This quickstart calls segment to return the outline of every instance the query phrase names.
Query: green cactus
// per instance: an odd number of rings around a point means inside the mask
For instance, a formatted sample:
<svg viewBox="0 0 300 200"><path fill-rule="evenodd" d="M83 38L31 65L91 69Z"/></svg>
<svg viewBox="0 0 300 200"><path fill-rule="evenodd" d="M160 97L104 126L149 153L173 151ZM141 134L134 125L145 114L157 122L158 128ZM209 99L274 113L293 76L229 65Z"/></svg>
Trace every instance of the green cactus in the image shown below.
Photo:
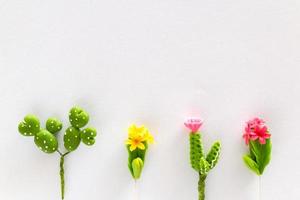
<svg viewBox="0 0 300 200"><path fill-rule="evenodd" d="M69 120L72 126L77 128L81 128L85 126L88 123L89 119L89 114L79 107L73 107L70 111L69 116Z"/></svg>
<svg viewBox="0 0 300 200"><path fill-rule="evenodd" d="M25 136L33 136L37 134L40 130L40 124L39 120L36 116L29 114L30 115L25 116L23 121L19 123L18 129L21 134Z"/></svg>
<svg viewBox="0 0 300 200"><path fill-rule="evenodd" d="M46 122L46 128L50 133L55 134L59 132L62 128L62 122L60 121L56 118L49 118Z"/></svg>
<svg viewBox="0 0 300 200"><path fill-rule="evenodd" d="M196 170L198 172L199 176L198 188L199 196L199 200L204 200L205 198L205 182L207 175L211 169L215 167L219 159L220 154L221 146L220 142L215 142L206 157L203 150L203 146L201 136L198 132L192 132L190 135L190 160L192 168Z"/></svg>
<svg viewBox="0 0 300 200"><path fill-rule="evenodd" d="M79 129L83 127L89 122L89 114L79 107L73 107L70 111L69 115L69 119L71 126L66 129L64 136L64 145L66 149L66 153L62 153L58 148L58 141L56 137L57 133L61 130L63 126L60 120L53 118L49 118L46 122L46 129L41 129L39 120L36 116L32 115L27 115L22 122L19 123L18 128L21 135L28 136L34 136L34 141L38 148L42 151L49 154L56 152L60 155L60 167L61 189L61 199L64 199L65 186L64 171L64 166L65 156L66 156L73 151L76 150L82 140L85 145L92 146L95 142L95 138L97 135L96 129L90 127L82 130Z"/></svg>
<svg viewBox="0 0 300 200"><path fill-rule="evenodd" d="M80 130L76 128L71 126L72 127L67 128L64 135L64 145L65 147L68 151L72 151L76 150L79 145L81 141L80 134Z"/></svg>
<svg viewBox="0 0 300 200"><path fill-rule="evenodd" d="M194 170L199 171L200 169L200 161L203 156L204 158L203 147L201 140L201 135L199 134L190 134L190 161L193 169L196 169Z"/></svg>
<svg viewBox="0 0 300 200"><path fill-rule="evenodd" d="M39 149L46 153L52 153L57 151L58 147L58 142L56 138L53 134L46 130L42 130L36 134L34 138L34 141L36 145L37 145Z"/></svg>
<svg viewBox="0 0 300 200"><path fill-rule="evenodd" d="M95 142L95 137L97 136L97 132L96 129L89 127L81 131L80 136L83 143L89 146L93 145Z"/></svg>

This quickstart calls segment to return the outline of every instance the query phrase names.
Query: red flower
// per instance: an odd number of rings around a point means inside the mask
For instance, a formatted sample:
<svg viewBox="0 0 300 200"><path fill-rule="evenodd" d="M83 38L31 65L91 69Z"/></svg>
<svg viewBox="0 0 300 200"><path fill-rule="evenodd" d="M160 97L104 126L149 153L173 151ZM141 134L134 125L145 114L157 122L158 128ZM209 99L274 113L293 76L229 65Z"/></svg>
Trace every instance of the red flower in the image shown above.
<svg viewBox="0 0 300 200"><path fill-rule="evenodd" d="M265 144L267 139L271 137L271 134L269 134L268 129L263 120L258 118L254 118L253 120L248 121L246 126L245 128L245 132L243 135L244 140L245 138L245 142L248 146L250 140L254 141L258 139L260 144Z"/></svg>

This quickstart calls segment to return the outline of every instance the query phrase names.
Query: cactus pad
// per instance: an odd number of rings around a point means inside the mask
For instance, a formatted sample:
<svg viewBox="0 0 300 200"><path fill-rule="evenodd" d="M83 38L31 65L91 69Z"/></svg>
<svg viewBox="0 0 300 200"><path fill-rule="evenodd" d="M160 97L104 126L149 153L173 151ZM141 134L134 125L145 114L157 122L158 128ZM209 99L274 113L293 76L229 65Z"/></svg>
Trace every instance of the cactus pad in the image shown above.
<svg viewBox="0 0 300 200"><path fill-rule="evenodd" d="M34 141L36 145L37 145L39 149L46 153L51 153L55 152L58 148L58 143L56 138L49 131L45 130L42 130L36 134L34 138Z"/></svg>
<svg viewBox="0 0 300 200"><path fill-rule="evenodd" d="M39 120L36 116L32 115L29 115L25 116L23 121L19 123L18 129L21 134L25 136L33 136L37 134L40 130L40 124Z"/></svg>
<svg viewBox="0 0 300 200"><path fill-rule="evenodd" d="M88 123L89 119L89 114L82 109L83 108L77 107L73 107L70 111L69 116L69 120L72 126L73 126L77 128L81 128L85 126Z"/></svg>
<svg viewBox="0 0 300 200"><path fill-rule="evenodd" d="M80 135L80 130L76 128L71 126L72 127L67 128L64 135L64 144L65 148L69 151L73 151L76 150L79 145L81 140Z"/></svg>
<svg viewBox="0 0 300 200"><path fill-rule="evenodd" d="M62 129L62 125L61 121L56 118L49 118L46 123L46 129L53 134L55 134L61 130Z"/></svg>
<svg viewBox="0 0 300 200"><path fill-rule="evenodd" d="M90 146L94 144L95 142L95 138L97 134L97 133L96 129L90 127L88 128L87 128L81 131L81 136L80 134L83 143Z"/></svg>

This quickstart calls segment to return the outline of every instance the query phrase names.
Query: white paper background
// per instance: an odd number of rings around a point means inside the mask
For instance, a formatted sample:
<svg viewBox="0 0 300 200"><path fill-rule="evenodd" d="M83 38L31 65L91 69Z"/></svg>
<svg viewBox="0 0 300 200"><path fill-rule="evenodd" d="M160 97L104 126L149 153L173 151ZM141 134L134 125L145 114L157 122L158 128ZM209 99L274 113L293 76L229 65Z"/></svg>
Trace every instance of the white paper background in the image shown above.
<svg viewBox="0 0 300 200"><path fill-rule="evenodd" d="M207 182L207 200L258 200L258 178L245 168L241 158L246 149L241 138L244 122L254 116L263 117L267 122L273 135L273 158L262 179L262 200L300 200L300 174L300 132L299 128L300 116L300 22L300 2L296 0L203 0L131 0L127 1L115 0L100 1L92 0L53 0L49 1L27 0L0 0L0 104L1 108L0 161L0 200L52 200L60 198L58 169L59 159L57 154L47 155L36 149L32 138L25 138L18 134L17 125L24 115L30 112L39 116L43 122L50 116L56 116L67 122L67 112L72 105L77 104L85 108L91 115L90 125L96 126L100 133L95 146L90 148L83 145L66 159L66 200L132 200L134 184L127 169L127 153L124 146L127 128L131 123L144 124L154 133L157 143L149 149L145 168L138 184L140 200L178 200L197 199L197 175L189 166L188 135L182 124L186 116L200 116L204 119L203 136L206 149L217 139L221 140L223 145L221 161L209 175Z"/></svg>

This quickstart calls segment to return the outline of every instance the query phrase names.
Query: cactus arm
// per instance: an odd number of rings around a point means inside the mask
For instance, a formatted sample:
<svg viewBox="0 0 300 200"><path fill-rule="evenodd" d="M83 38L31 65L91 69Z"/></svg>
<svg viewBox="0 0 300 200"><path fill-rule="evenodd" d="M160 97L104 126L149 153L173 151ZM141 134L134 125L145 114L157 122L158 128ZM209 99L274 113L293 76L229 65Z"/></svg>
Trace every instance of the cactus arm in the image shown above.
<svg viewBox="0 0 300 200"><path fill-rule="evenodd" d="M210 164L210 169L214 168L216 165L219 159L221 148L221 143L218 141L214 143L206 157L207 162Z"/></svg>

